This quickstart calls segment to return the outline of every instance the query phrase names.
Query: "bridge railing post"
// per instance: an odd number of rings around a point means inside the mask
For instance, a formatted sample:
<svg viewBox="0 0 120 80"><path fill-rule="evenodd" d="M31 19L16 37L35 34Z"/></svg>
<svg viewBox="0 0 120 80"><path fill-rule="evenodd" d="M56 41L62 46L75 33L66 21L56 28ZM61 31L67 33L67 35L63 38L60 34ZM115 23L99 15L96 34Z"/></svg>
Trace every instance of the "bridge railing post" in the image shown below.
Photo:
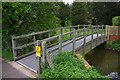
<svg viewBox="0 0 120 80"><path fill-rule="evenodd" d="M36 56L37 64L37 72L38 74L42 72L41 63L41 55L40 57ZM39 40L38 40L36 45L39 46L40 42L39 44Z"/></svg>
<svg viewBox="0 0 120 80"><path fill-rule="evenodd" d="M97 24L97 31L96 29L97 33L97 41L96 46L98 45L99 39L98 41L99 37L98 39L99 35L99 32L98 34L99 30L99 26Z"/></svg>
<svg viewBox="0 0 120 80"><path fill-rule="evenodd" d="M73 53L75 53L76 41L75 42L76 34L76 29L74 29L73 32Z"/></svg>
<svg viewBox="0 0 120 80"><path fill-rule="evenodd" d="M80 33L80 31L77 32L77 37L79 37ZM78 31L80 29L80 25L78 25Z"/></svg>
<svg viewBox="0 0 120 80"><path fill-rule="evenodd" d="M83 49L83 54L85 54L86 48L86 31L85 33L86 29L84 26L83 31L84 35L83 33L84 38Z"/></svg>
<svg viewBox="0 0 120 80"><path fill-rule="evenodd" d="M60 29L60 33L62 36L63 32L63 28Z"/></svg>
<svg viewBox="0 0 120 80"><path fill-rule="evenodd" d="M102 43L102 25L99 25L99 33L100 35L99 44Z"/></svg>
<svg viewBox="0 0 120 80"><path fill-rule="evenodd" d="M102 25L102 42L104 42L104 25Z"/></svg>
<svg viewBox="0 0 120 80"><path fill-rule="evenodd" d="M31 36L33 37L34 46L34 50L35 50L35 46L36 46L35 42L36 40L36 36L35 35ZM34 32L33 33L34 35Z"/></svg>
<svg viewBox="0 0 120 80"><path fill-rule="evenodd" d="M42 58L44 65L45 68L46 66L46 41L42 41L41 45L42 43Z"/></svg>
<svg viewBox="0 0 120 80"><path fill-rule="evenodd" d="M48 38L50 38L50 30L48 33ZM50 45L50 40L49 43Z"/></svg>
<svg viewBox="0 0 120 80"><path fill-rule="evenodd" d="M17 55L17 51L15 49L16 45L16 41L14 40L14 36L12 36L12 47L13 55L14 61L16 59Z"/></svg>
<svg viewBox="0 0 120 80"><path fill-rule="evenodd" d="M59 53L63 52L62 51L62 34L60 34L59 37Z"/></svg>
<svg viewBox="0 0 120 80"><path fill-rule="evenodd" d="M91 35L92 33L91 38L91 44L90 49L94 48L93 47L93 34L94 36L93 32L94 26L92 26L91 29Z"/></svg>
<svg viewBox="0 0 120 80"><path fill-rule="evenodd" d="M70 27L70 32L72 32L72 27ZM72 39L72 34L70 34L70 39Z"/></svg>

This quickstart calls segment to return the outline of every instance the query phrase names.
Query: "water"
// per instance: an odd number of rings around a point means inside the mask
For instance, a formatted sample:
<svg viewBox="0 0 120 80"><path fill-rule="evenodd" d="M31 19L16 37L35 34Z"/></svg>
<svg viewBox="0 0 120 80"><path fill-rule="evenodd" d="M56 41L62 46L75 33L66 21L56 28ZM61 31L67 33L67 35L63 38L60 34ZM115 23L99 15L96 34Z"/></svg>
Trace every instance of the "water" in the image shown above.
<svg viewBox="0 0 120 80"><path fill-rule="evenodd" d="M111 50L106 50L103 48L98 47L94 49L86 55L85 56L85 57L89 64L95 67L102 75L106 75L110 76L113 75L113 76L117 74L119 75L120 71L120 52L115 51Z"/></svg>

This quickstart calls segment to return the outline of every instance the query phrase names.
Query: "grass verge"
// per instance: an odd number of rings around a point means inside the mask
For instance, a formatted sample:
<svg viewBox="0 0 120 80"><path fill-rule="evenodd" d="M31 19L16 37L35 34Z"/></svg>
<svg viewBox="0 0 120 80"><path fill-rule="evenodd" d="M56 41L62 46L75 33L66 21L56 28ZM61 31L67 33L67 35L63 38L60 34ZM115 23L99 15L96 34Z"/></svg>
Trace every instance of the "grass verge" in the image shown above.
<svg viewBox="0 0 120 80"><path fill-rule="evenodd" d="M13 60L13 56L11 52L9 51L2 51L2 58L8 61L12 61Z"/></svg>

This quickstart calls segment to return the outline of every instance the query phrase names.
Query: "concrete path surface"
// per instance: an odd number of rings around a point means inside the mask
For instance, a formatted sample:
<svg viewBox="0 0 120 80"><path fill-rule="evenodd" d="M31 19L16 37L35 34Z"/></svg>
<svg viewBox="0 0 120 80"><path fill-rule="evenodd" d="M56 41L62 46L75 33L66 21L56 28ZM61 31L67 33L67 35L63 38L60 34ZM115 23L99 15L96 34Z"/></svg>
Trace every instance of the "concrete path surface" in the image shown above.
<svg viewBox="0 0 120 80"><path fill-rule="evenodd" d="M2 78L36 78L37 76L38 75L29 70L25 68L17 63L13 61L12 62L8 62L2 59L1 58L0 60L2 60Z"/></svg>

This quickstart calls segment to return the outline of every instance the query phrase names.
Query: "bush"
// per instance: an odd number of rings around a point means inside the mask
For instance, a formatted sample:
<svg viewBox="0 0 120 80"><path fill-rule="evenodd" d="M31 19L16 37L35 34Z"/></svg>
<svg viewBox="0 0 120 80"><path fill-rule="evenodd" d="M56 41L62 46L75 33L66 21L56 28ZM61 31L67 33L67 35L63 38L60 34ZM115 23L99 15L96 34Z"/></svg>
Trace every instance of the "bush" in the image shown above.
<svg viewBox="0 0 120 80"><path fill-rule="evenodd" d="M115 26L120 26L120 16L115 16L117 17L113 17L112 20L112 25Z"/></svg>
<svg viewBox="0 0 120 80"><path fill-rule="evenodd" d="M116 40L118 41L115 41L111 43L110 42L107 46L112 49L120 51L120 40Z"/></svg>
<svg viewBox="0 0 120 80"><path fill-rule="evenodd" d="M54 69L55 70L51 70L49 67L45 69L43 69L42 73L38 76L41 78L103 78L102 74L101 76L100 74L97 70L92 67L93 68L87 69L86 69L81 61L74 57L72 53L68 52L64 52L64 53L59 54L56 56L55 57L53 62L55 66Z"/></svg>

